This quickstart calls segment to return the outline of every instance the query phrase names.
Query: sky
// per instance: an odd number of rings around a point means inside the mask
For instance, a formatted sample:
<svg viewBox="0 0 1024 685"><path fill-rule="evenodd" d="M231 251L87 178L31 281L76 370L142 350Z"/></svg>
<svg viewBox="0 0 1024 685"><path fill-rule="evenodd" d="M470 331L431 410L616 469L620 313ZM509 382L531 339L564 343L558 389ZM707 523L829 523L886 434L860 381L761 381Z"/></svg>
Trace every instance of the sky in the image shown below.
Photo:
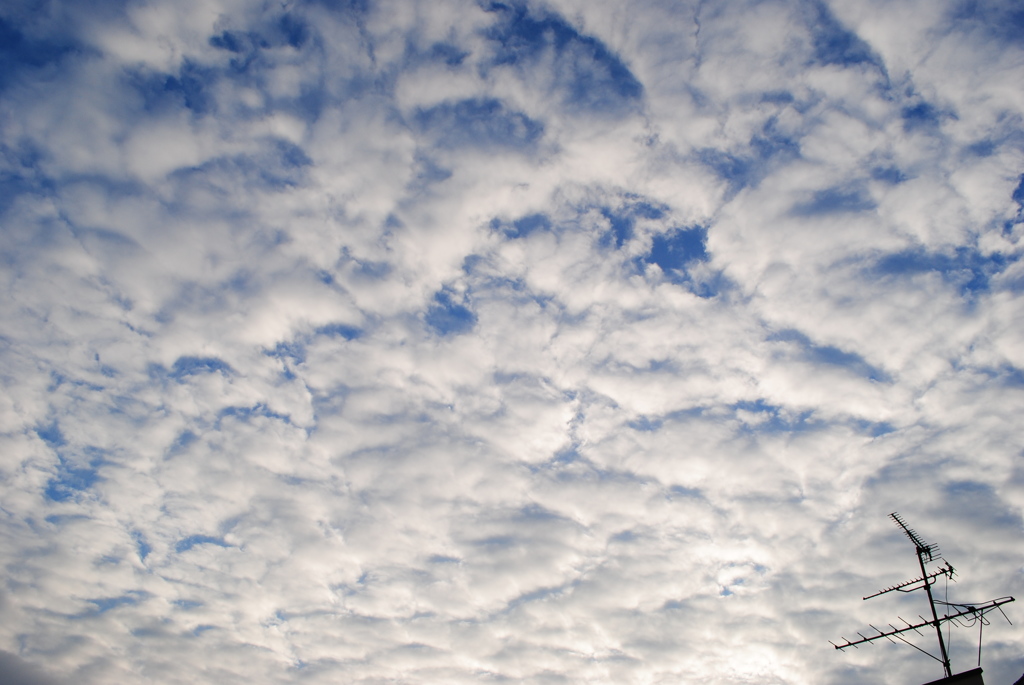
<svg viewBox="0 0 1024 685"><path fill-rule="evenodd" d="M0 7L0 676L4 685L414 683L916 685L942 677L942 665L910 647L882 643L838 653L829 642L928 613L922 592L860 598L919 574L914 548L887 516L896 510L958 570L936 595L962 604L1024 593L1024 12L1015 0L431 0L6 0ZM983 630L982 664L988 685L1009 685L1024 673L1024 604L1015 603ZM954 672L977 666L978 628L950 629Z"/></svg>

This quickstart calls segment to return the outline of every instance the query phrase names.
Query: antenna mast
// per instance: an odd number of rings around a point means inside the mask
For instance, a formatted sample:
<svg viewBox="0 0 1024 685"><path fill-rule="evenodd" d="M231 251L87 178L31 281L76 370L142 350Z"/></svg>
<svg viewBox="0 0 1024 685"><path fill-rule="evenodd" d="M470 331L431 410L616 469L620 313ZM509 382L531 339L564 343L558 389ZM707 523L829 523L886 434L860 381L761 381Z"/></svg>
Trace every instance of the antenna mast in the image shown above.
<svg viewBox="0 0 1024 685"><path fill-rule="evenodd" d="M892 512L889 517L901 527L906 535L915 545L924 588L928 598L934 627L938 640L942 663L946 677L950 677L952 674L948 655L942 633L941 625L938 619L934 598L931 589L932 584L936 583L937 575L928 576L925 566L925 557L932 562L939 551L937 545L924 543L918 536L915 531L907 526L898 513ZM952 578L955 570L947 562L945 567L949 570L940 574Z"/></svg>
<svg viewBox="0 0 1024 685"><path fill-rule="evenodd" d="M919 616L922 622L913 624L901 618L906 627L896 627L889 623L889 631L871 626L878 634L867 637L858 632L860 639L851 641L844 638L842 644L831 643L838 651L883 638L895 643L895 638L915 648L941 663L947 678L952 676L950 661L942 631L942 624L947 622L962 625L958 618L967 617L966 621L978 622L982 625L989 623L984 615L1006 603L1015 601L1014 597L1005 597L989 601L979 605L967 605L938 602L947 609L954 608L960 609L953 614L945 613L940 619L936 607L936 602L931 589L940 575L952 580L956 571L949 562L942 559L943 564L929 574L925 565L940 557L937 545L924 542L920 536L894 511L889 516L902 530L915 547L921 573L919 578L897 584L863 598L865 600L895 591L908 592L924 589L928 598L931 615L931 621ZM934 627L939 646L939 658L906 640L901 634L910 631L921 634L918 628ZM980 663L980 644L979 640L979 667Z"/></svg>

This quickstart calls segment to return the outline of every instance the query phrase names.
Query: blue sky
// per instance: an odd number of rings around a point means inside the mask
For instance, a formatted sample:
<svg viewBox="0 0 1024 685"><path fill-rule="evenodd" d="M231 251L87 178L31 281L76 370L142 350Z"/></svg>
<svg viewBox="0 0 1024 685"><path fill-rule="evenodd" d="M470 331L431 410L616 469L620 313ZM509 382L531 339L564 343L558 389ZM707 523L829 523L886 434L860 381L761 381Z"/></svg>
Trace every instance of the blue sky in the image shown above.
<svg viewBox="0 0 1024 685"><path fill-rule="evenodd" d="M903 684L938 679L942 668L915 651L888 645L837 654L826 641L925 610L918 597L859 599L915 574L913 551L886 515L896 509L960 571L951 601L1024 594L1024 261L1024 16L1013 1L539 2L294 1L10 2L0 8L0 369L6 390L0 400L0 667L20 685L84 683L522 683ZM1024 621L1014 605L986 631L983 664L989 683L1011 683L1024 672ZM951 645L955 671L974 666L977 633L959 628Z"/></svg>

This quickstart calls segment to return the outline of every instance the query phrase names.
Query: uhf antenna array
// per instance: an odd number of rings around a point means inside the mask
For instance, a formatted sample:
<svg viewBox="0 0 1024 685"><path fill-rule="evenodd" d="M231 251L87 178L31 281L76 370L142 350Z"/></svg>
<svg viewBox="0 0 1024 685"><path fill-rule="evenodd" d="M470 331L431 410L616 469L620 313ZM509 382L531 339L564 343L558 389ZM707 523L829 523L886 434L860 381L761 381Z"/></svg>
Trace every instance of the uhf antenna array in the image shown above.
<svg viewBox="0 0 1024 685"><path fill-rule="evenodd" d="M937 545L927 543L894 511L889 517L896 523L915 546L921 573L921 577L894 585L863 598L865 600L895 591L908 592L924 589L928 598L931 615L931 620L919 615L920 622L912 623L898 616L904 625L899 627L889 624L887 629L881 629L869 624L877 634L865 636L858 631L859 640L849 640L843 637L844 642L840 644L831 643L839 651L884 638L894 643L898 640L915 648L942 664L946 677L952 676L950 661L942 631L942 624L949 623L960 626L979 625L979 630L990 622L985 617L988 612L998 609L1008 621L1000 606L1016 600L1009 596L974 605L950 603L936 600L931 589L939 577L954 579L955 570L948 561L941 559L942 565L929 573L925 565L940 558ZM912 631L922 636L920 629L933 627L938 641L940 656L936 656L908 641L902 634ZM942 605L947 613L939 618L936 604ZM979 666L980 662L980 635L979 631Z"/></svg>

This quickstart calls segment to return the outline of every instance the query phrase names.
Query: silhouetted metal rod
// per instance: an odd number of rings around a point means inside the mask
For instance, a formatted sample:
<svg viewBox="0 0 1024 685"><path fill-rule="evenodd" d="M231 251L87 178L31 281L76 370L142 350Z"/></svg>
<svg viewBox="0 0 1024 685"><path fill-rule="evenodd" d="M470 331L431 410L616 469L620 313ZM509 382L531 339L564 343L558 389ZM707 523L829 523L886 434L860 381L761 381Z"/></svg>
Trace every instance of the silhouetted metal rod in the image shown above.
<svg viewBox="0 0 1024 685"><path fill-rule="evenodd" d="M925 554L929 555L930 560L934 552L929 548L924 548L917 546L917 554L921 575L925 579L923 586L928 599L934 626L939 646L941 658L939 660L942 664L947 678L952 676L952 672L950 660L946 647L941 627L941 622L938 617L931 588L932 583L927 580L928 574L925 565ZM905 525L894 512L893 517L906 529Z"/></svg>
<svg viewBox="0 0 1024 685"><path fill-rule="evenodd" d="M955 574L955 569L947 561L945 566L940 568L934 572L923 577L892 586L863 598L865 600L893 591L897 590L905 592L909 592L922 588L912 588L908 590L903 589L909 586L935 578L941 575L945 575L952 579Z"/></svg>
<svg viewBox="0 0 1024 685"><path fill-rule="evenodd" d="M912 630L919 633L918 628L933 626L937 628L943 623L969 614L982 615L987 612L1002 605L1016 600L1011 596L989 601L981 605L969 606L960 612L930 621L922 618L921 623L911 625L901 618L908 626L903 628L896 628L890 624L891 630L884 631L872 626L880 634L866 637L859 633L861 640L852 641L848 640L843 644L836 645L830 641L837 650L841 650L884 638L890 638Z"/></svg>

